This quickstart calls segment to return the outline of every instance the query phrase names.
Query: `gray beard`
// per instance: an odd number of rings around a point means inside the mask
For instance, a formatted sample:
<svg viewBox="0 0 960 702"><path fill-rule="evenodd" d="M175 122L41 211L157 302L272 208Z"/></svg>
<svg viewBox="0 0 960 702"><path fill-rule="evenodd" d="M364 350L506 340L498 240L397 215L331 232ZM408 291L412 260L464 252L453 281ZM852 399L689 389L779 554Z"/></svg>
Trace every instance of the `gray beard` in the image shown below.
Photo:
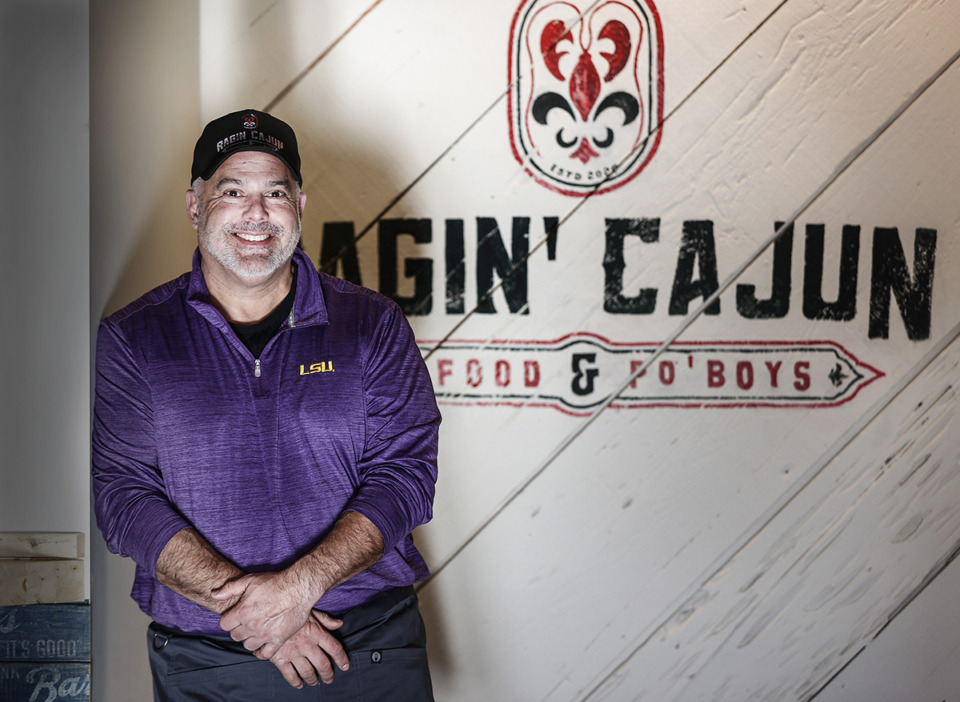
<svg viewBox="0 0 960 702"><path fill-rule="evenodd" d="M235 235L229 233L229 229L236 228L254 232L269 232L275 234L283 234L283 230L275 225L267 222L251 223L229 223L223 227L221 231L215 234L206 231L205 222L200 222L201 238L204 242L207 252L224 268L241 277L254 278L268 275L276 271L290 259L301 237L299 226L289 245L283 248L272 248L267 257L247 258L239 257L234 250L220 244ZM217 243L211 246L212 241Z"/></svg>

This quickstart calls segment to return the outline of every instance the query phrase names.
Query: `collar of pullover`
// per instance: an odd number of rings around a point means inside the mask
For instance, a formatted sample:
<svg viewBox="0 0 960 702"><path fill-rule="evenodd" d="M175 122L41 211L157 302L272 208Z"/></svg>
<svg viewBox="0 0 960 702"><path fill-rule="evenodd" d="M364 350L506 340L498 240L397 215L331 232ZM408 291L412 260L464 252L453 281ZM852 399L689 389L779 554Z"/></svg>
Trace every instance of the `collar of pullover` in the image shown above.
<svg viewBox="0 0 960 702"><path fill-rule="evenodd" d="M310 260L302 250L298 248L294 252L292 260L298 268L298 282L293 309L293 326L303 326L328 323L328 316L321 285L320 276ZM201 256L199 248L194 251L192 271L187 299L204 317L219 327L229 327L228 323L213 305L201 269Z"/></svg>

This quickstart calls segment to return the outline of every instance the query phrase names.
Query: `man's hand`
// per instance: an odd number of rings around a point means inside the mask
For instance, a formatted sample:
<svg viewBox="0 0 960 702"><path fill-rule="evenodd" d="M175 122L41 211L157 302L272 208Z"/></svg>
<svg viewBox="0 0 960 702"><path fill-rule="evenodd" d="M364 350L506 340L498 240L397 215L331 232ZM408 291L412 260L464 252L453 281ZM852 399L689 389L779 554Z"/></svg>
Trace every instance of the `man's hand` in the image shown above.
<svg viewBox="0 0 960 702"><path fill-rule="evenodd" d="M304 625L314 604L329 590L372 565L382 556L384 545L382 537L374 524L360 513L349 511L342 515L319 544L283 571L248 574L231 580L212 592L212 600L221 604L221 628L229 632L232 638L264 660L272 658L283 643Z"/></svg>
<svg viewBox="0 0 960 702"><path fill-rule="evenodd" d="M348 657L338 639L329 632L342 626L342 621L331 617L326 613L313 610L306 623L284 643L270 660L278 669L289 684L299 690L305 684L312 686L317 685L321 680L326 684L332 683L334 676L334 665L341 670L347 671L349 667Z"/></svg>
<svg viewBox="0 0 960 702"><path fill-rule="evenodd" d="M235 641L242 642L245 648L264 660L272 658L284 643L307 623L315 600L308 589L290 577L288 571L248 574L228 582L212 593L214 599L224 601L239 598L221 617L220 625Z"/></svg>

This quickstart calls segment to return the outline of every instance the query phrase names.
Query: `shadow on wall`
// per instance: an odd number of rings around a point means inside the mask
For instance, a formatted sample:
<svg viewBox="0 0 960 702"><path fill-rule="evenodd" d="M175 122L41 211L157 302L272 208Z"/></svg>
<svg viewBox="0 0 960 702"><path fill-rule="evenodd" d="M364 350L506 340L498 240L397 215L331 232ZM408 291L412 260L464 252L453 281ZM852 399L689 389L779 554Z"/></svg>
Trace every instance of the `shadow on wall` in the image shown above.
<svg viewBox="0 0 960 702"><path fill-rule="evenodd" d="M189 269L189 258L196 241L185 214L183 193L188 186L193 143L199 130L199 86L195 78L198 62L198 26L196 4L182 1L165 4L156 1L132 6L115 0L97 0L91 4L91 216L92 315L106 316L150 289Z"/></svg>
<svg viewBox="0 0 960 702"><path fill-rule="evenodd" d="M99 319L188 268L190 253L195 245L185 214L183 192L187 185L192 144L199 129L198 36L199 28L197 5L189 0L159 0L130 4L121 0L93 0L90 5L91 193L91 250L90 325L94 335ZM90 552L92 617L93 698L109 702L152 698L152 687L146 653L146 619L129 596L135 570L132 561L109 554L95 522L91 524Z"/></svg>

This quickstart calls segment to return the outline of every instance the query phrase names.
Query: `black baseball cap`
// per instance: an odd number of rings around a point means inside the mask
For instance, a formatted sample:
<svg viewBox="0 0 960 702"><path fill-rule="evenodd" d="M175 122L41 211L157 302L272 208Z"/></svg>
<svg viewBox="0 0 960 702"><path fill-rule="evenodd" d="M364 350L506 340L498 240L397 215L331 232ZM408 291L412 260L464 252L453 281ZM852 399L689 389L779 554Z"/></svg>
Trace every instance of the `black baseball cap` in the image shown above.
<svg viewBox="0 0 960 702"><path fill-rule="evenodd" d="M269 114L253 109L247 109L228 114L214 120L207 124L195 146L191 175L191 183L198 178L209 179L217 169L229 156L242 151L259 151L271 154L283 161L295 177L298 185L302 186L302 177L300 173L300 160L295 133L288 124Z"/></svg>

